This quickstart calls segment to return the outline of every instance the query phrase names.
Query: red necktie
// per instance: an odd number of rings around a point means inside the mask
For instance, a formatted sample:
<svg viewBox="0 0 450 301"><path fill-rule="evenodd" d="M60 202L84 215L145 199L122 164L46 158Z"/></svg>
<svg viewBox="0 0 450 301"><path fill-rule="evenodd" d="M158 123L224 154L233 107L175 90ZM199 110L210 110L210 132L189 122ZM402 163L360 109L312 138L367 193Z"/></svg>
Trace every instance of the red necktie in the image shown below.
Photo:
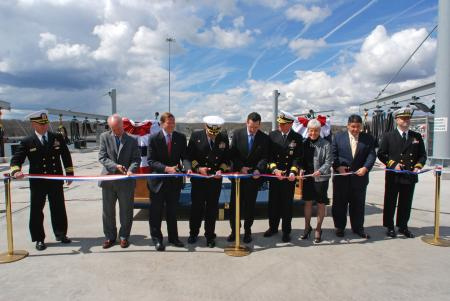
<svg viewBox="0 0 450 301"><path fill-rule="evenodd" d="M170 134L167 135L168 139L167 144L168 152L169 157L171 154L172 145L171 136Z"/></svg>

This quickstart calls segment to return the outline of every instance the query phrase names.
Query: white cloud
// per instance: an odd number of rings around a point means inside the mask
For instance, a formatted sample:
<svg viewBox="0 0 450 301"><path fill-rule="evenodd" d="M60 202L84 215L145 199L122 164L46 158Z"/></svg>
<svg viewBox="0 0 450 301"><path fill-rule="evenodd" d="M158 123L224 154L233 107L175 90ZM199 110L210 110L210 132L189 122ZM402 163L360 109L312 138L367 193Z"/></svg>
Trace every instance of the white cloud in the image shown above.
<svg viewBox="0 0 450 301"><path fill-rule="evenodd" d="M40 36L39 47L42 48L50 47L56 45L57 41L57 37L55 35L48 32L44 32L46 33L41 33Z"/></svg>
<svg viewBox="0 0 450 301"><path fill-rule="evenodd" d="M222 28L218 26L213 26L212 31L214 34L214 45L218 48L224 49L225 48L235 48L247 46L249 44L253 41L252 35L252 31L246 30L242 32L237 29L227 30Z"/></svg>
<svg viewBox="0 0 450 301"><path fill-rule="evenodd" d="M303 39L299 38L299 39L294 40L289 43L289 47L299 58L306 59L310 57L310 56L318 51L322 48L326 46L326 43L324 39L313 40L309 39Z"/></svg>
<svg viewBox="0 0 450 301"><path fill-rule="evenodd" d="M285 13L286 17L290 20L295 20L303 23L309 25L315 23L319 23L331 15L331 10L327 7L323 7L313 6L309 8L301 4L296 4L287 9Z"/></svg>
<svg viewBox="0 0 450 301"><path fill-rule="evenodd" d="M416 29L413 28L400 31L389 36L383 26L379 25L372 32L365 40L359 53L355 56L356 64L353 70L354 74L363 78L379 82L386 81L397 72L400 67L428 34L426 28ZM398 80L402 80L414 78L422 78L434 74L437 41L434 39L428 39L416 53L400 74Z"/></svg>
<svg viewBox="0 0 450 301"><path fill-rule="evenodd" d="M64 60L69 59L78 58L82 56L87 54L89 51L89 47L85 45L75 44L69 44L65 43L67 44L58 44L54 47L50 49L47 50L47 55L49 60L52 61Z"/></svg>
<svg viewBox="0 0 450 301"><path fill-rule="evenodd" d="M0 72L8 72L10 68L9 63L5 60L0 60Z"/></svg>
<svg viewBox="0 0 450 301"><path fill-rule="evenodd" d="M100 60L114 60L124 49L128 48L131 38L131 31L127 22L122 21L111 24L96 25L92 33L100 38L100 46L92 54L95 59Z"/></svg>
<svg viewBox="0 0 450 301"><path fill-rule="evenodd" d="M287 1L285 0L244 0L244 2L245 2L252 5L255 4L267 7L274 9L277 9L283 7L287 4Z"/></svg>
<svg viewBox="0 0 450 301"><path fill-rule="evenodd" d="M39 48L46 50L47 57L49 61L62 61L75 59L79 59L85 57L90 52L90 48L86 45L82 44L59 43L57 36L53 34L48 32L40 33Z"/></svg>
<svg viewBox="0 0 450 301"><path fill-rule="evenodd" d="M138 30L133 37L133 44L129 51L131 53L142 55L147 55L159 57L163 57L167 55L167 46L166 37L161 32L156 30L152 30L142 25Z"/></svg>
<svg viewBox="0 0 450 301"><path fill-rule="evenodd" d="M236 18L233 21L233 23L234 27L239 28L239 27L243 27L244 25L244 16L240 16Z"/></svg>

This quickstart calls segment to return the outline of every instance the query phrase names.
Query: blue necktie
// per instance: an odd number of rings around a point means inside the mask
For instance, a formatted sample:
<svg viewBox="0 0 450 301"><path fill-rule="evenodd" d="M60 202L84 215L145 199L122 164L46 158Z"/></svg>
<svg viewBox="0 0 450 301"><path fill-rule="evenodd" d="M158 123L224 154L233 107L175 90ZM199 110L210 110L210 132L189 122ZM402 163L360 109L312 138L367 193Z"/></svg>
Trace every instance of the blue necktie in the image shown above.
<svg viewBox="0 0 450 301"><path fill-rule="evenodd" d="M249 135L248 148L249 153L252 149L253 144L254 140L254 136L253 135Z"/></svg>
<svg viewBox="0 0 450 301"><path fill-rule="evenodd" d="M121 147L120 146L120 138L116 136L115 137L117 148Z"/></svg>

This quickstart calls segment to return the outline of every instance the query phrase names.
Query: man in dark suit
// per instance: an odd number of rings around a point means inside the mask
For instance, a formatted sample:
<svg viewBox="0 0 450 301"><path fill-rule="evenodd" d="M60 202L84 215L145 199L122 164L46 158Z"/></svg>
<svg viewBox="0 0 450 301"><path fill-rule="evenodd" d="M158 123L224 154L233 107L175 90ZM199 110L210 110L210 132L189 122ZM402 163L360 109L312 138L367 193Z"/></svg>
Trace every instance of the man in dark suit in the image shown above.
<svg viewBox="0 0 450 301"><path fill-rule="evenodd" d="M397 110L393 113L397 126L395 130L385 133L382 138L378 152L378 158L390 169L419 172L426 163L427 157L423 140L421 134L410 130L410 121L413 111L409 108L402 108ZM385 189L383 219L383 226L387 227L387 235L393 238L396 237L394 225L394 216L398 197L397 218L396 223L400 233L409 238L413 238L414 234L409 231L408 226L415 185L418 181L418 174L397 173L392 171L386 171L385 178Z"/></svg>
<svg viewBox="0 0 450 301"><path fill-rule="evenodd" d="M191 244L196 243L203 217L205 218L205 235L207 242L207 246L211 248L215 247L215 226L218 210L218 203L221 191L222 183L222 172L228 171L229 167L228 156L229 158L229 141L226 133L220 131L224 121L221 117L215 116L207 116L203 119L205 123L205 130L193 132L188 143L187 154L188 159L183 162L188 173L195 172L205 176L214 175L214 178L204 178L192 177L190 181L192 185L191 192L191 197L192 203L189 223L190 227L190 235L187 243Z"/></svg>
<svg viewBox="0 0 450 301"><path fill-rule="evenodd" d="M368 174L373 166L376 159L376 155L374 147L374 140L372 136L361 132L362 126L362 118L358 115L352 115L348 118L347 131L336 134L332 142L333 168L337 173L342 174L353 172L354 174L333 177L333 196L332 213L337 236L342 238L345 234L344 229L345 229L347 220L347 211L349 208L351 227L354 233L363 238L370 239L369 235L365 233L363 225L364 224L365 206L366 191L369 180Z"/></svg>
<svg viewBox="0 0 450 301"><path fill-rule="evenodd" d="M120 217L120 222L121 226L119 231L120 245L123 249L129 247L129 238L132 226L134 201L135 179L130 179L111 181L102 181L98 184L102 188L103 210L103 229L106 239L103 244L104 249L110 248L114 245L117 236L116 219L116 202L119 201ZM108 124L111 130L101 134L100 139L99 161L103 166L101 174L122 174L131 175L137 171L141 160L137 140L124 132L122 119L117 113L108 118Z"/></svg>
<svg viewBox="0 0 450 301"><path fill-rule="evenodd" d="M23 174L21 170L23 163L27 157L29 161L29 174L57 175L63 175L63 169L61 163L61 158L63 163L66 175L73 175L74 172L70 153L62 135L48 131L49 123L46 110L31 113L28 117L35 132L33 134L23 139L11 160L11 175L16 178L22 178ZM29 228L31 233L32 241L36 243L36 249L40 251L45 250L46 246L44 242L45 236L43 222L44 218L43 211L45 204L46 197L48 196L53 230L57 241L64 243L69 243L72 241L66 236L68 227L63 188L63 180L30 179L30 215ZM69 186L71 181L66 181Z"/></svg>
<svg viewBox="0 0 450 301"><path fill-rule="evenodd" d="M281 218L282 220L283 242L288 242L291 240L290 235L291 231L292 209L296 177L299 173L300 169L300 165L303 155L303 139L301 135L291 130L295 117L288 112L280 111L277 120L280 129L272 131L269 135L270 142L269 147L269 171L278 177L278 179L271 179L270 184L268 210L269 222L269 229L264 233L264 237L269 237L278 232L278 228Z"/></svg>
<svg viewBox="0 0 450 301"><path fill-rule="evenodd" d="M150 231L156 250L161 251L165 250L161 228L163 209L165 204L166 212L166 218L168 234L168 242L177 247L184 247L178 236L176 210L179 199L183 181L182 177L163 177L159 178L148 178L148 185L150 192L150 215L149 217ZM180 173L182 169L182 160L186 159L186 152L187 144L185 135L175 131L175 118L173 114L166 112L161 115L160 119L161 127L160 131L150 136L148 147L148 164L153 173L162 173L171 174Z"/></svg>
<svg viewBox="0 0 450 301"><path fill-rule="evenodd" d="M252 178L245 178L240 181L240 202L244 220L244 242L249 244L252 240L251 229L254 219L254 213L257 195L259 189L262 183L260 176L267 168L267 164L269 149L269 139L267 135L259 130L261 125L261 117L258 113L254 112L248 115L247 120L246 127L238 130L234 131L231 144L230 155L232 166L232 171L244 174L252 174ZM236 188L235 181L232 181L232 187L230 205L230 223L232 231L227 240L231 242L235 240L235 204Z"/></svg>

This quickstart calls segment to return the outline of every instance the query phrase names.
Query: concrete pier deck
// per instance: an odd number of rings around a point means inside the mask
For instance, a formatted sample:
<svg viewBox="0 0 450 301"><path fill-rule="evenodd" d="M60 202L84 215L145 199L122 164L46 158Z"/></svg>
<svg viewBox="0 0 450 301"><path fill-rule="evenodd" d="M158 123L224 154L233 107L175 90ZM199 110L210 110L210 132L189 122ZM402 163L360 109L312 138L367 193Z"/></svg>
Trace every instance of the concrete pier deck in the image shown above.
<svg viewBox="0 0 450 301"><path fill-rule="evenodd" d="M217 248L206 248L203 236L196 245L178 248L168 245L166 252L156 252L150 239L148 222L144 211L136 210L129 249L121 249L118 245L103 251L101 191L96 182L75 182L65 191L69 225L68 235L74 241L66 246L54 241L47 204L45 211L46 250L41 252L35 250L28 231L29 193L27 181L13 181L12 189L15 249L29 250L30 256L18 262L0 265L0 300L247 300L450 300L450 248L432 246L422 242L420 236L433 233L434 209L434 177L431 172L420 175L420 181L416 188L410 227L411 231L418 236L414 239L405 239L401 235L395 239L386 238L382 222L384 183L384 171L371 172L367 196L365 227L372 238L368 240L359 239L347 229L345 239L338 239L334 234L332 217L326 217L324 224L323 242L319 244L299 239L304 227L304 218L293 218L292 243L281 243L281 233L268 239L261 236L267 227L267 219L257 220L253 226L254 240L249 246L254 250L249 256L240 258L227 257L223 252L230 229L228 221L218 221L217 226ZM73 152L76 175L98 175L101 169L97 161L97 151ZM441 195L441 236L450 238L450 181L443 181ZM0 214L0 252L7 251L5 216L3 210ZM188 221L184 220L178 223L181 240L186 242L189 232ZM2 184L0 191L0 209L4 209L4 189ZM163 222L164 235L166 230Z"/></svg>

